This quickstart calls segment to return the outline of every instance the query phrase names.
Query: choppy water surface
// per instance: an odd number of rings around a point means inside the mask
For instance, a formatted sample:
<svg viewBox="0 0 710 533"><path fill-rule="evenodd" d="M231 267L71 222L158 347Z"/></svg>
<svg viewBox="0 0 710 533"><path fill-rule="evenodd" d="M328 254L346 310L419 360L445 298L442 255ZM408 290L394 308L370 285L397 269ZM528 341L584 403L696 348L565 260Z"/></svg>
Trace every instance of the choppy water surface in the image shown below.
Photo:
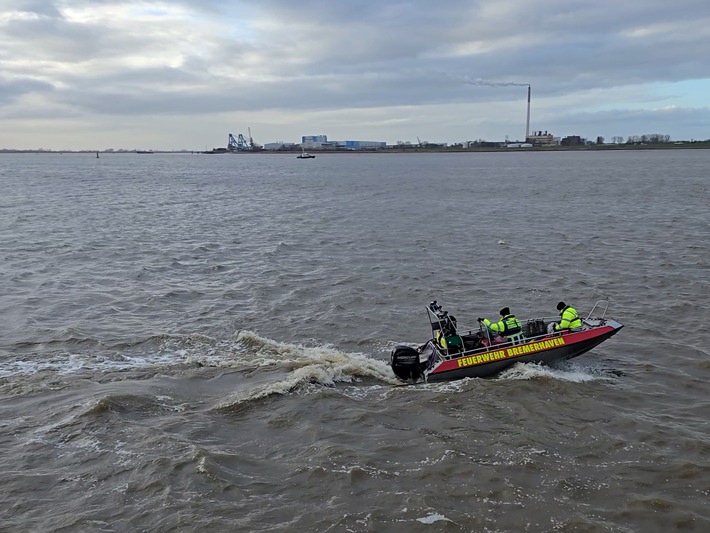
<svg viewBox="0 0 710 533"><path fill-rule="evenodd" d="M676 150L667 152L324 155L303 162L290 155L12 155L0 155L0 469L0 529L11 531L561 531L706 531L710 530L709 328L710 152ZM553 368L519 365L496 378L399 387L386 363L394 344L422 342L429 333L423 306L435 298L467 325L508 305L520 317L553 314L560 298L586 314L598 299L610 300L610 314L626 326L619 334L583 357Z"/></svg>

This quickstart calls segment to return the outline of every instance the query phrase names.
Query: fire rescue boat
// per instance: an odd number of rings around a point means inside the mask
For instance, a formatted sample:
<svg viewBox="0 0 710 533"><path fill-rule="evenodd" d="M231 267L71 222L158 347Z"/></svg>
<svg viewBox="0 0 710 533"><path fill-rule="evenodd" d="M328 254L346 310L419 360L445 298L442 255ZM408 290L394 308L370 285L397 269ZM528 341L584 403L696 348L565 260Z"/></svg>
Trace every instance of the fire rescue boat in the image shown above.
<svg viewBox="0 0 710 533"><path fill-rule="evenodd" d="M600 299L585 318L581 317L582 327L575 330L547 331L556 318L535 318L522 321L524 335L512 342L497 336L481 323L477 332L459 328L456 319L434 301L426 307L433 336L424 344L416 348L408 345L398 345L392 350L390 364L396 376L400 379L411 383L444 381L468 378L492 376L518 362L543 364L574 358L587 352L614 335L624 326L620 322L606 317L608 302Z"/></svg>

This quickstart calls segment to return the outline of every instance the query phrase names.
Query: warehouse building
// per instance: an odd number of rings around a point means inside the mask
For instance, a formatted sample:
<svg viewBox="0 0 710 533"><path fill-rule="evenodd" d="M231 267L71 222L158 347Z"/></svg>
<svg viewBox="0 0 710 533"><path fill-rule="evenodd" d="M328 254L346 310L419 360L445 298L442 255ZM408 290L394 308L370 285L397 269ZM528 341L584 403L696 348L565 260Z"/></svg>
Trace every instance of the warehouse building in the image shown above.
<svg viewBox="0 0 710 533"><path fill-rule="evenodd" d="M351 150L374 149L382 149L386 148L386 142L382 141L362 141L356 140L334 141L328 141L327 135L312 135L310 136L302 136L302 141L301 145L304 149L315 150L313 149L328 150Z"/></svg>

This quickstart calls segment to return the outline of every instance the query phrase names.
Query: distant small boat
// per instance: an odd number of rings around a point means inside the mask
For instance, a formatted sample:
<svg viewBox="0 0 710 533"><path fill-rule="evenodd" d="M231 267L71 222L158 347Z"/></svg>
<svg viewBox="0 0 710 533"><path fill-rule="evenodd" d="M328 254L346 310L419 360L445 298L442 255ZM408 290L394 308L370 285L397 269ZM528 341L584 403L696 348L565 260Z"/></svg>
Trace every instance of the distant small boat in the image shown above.
<svg viewBox="0 0 710 533"><path fill-rule="evenodd" d="M314 158L317 156L307 153L302 147L302 152L301 154L297 156L297 158L302 159L309 159Z"/></svg>
<svg viewBox="0 0 710 533"><path fill-rule="evenodd" d="M136 150L136 153L139 154L152 154L155 152L151 151L148 151Z"/></svg>

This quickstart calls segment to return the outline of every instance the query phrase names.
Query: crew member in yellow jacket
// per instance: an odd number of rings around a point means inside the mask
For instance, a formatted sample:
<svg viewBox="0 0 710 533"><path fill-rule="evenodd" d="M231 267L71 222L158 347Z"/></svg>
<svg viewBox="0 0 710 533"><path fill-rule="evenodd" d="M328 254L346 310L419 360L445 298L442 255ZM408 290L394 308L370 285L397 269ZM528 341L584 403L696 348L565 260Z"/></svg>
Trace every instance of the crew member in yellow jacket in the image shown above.
<svg viewBox="0 0 710 533"><path fill-rule="evenodd" d="M564 330L575 331L580 331L582 328L582 321L577 312L577 310L561 301L556 305L561 319L559 323L551 323L551 332Z"/></svg>
<svg viewBox="0 0 710 533"><path fill-rule="evenodd" d="M520 321L511 313L509 307L505 307L500 310L500 319L497 323L492 323L486 318L478 318L478 322L481 322L492 331L502 336L511 342L520 342L523 340L522 325Z"/></svg>

